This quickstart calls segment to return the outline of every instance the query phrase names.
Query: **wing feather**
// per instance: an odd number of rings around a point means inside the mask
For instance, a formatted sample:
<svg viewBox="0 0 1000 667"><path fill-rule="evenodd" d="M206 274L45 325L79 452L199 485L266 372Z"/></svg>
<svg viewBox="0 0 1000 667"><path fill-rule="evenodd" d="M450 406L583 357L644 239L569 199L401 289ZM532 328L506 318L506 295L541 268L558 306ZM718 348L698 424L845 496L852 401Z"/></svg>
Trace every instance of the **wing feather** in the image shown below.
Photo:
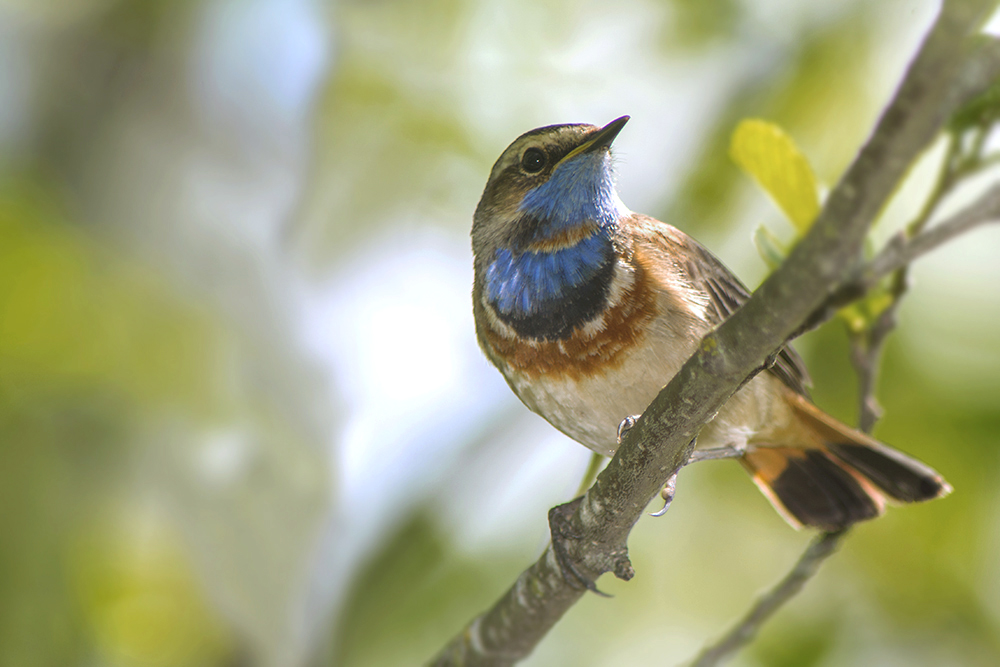
<svg viewBox="0 0 1000 667"><path fill-rule="evenodd" d="M706 314L710 324L714 327L722 323L745 303L750 296L750 292L736 276L710 251L693 239L674 227L645 216L636 216L639 226L655 226L655 233L647 236L654 242L670 246L665 249L667 255L678 258L678 268L685 273L692 287L697 291L705 294L708 298ZM808 389L812 383L804 363L798 353L791 346L786 346L778 353L774 365L768 370L796 393L809 397Z"/></svg>

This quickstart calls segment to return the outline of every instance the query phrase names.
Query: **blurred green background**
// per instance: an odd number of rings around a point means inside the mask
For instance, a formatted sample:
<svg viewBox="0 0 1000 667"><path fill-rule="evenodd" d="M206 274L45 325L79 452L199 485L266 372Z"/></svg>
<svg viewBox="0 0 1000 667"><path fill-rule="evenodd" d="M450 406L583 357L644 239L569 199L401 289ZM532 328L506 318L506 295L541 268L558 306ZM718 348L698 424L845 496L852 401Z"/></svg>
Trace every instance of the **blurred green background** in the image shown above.
<svg viewBox="0 0 1000 667"><path fill-rule="evenodd" d="M749 237L760 222L789 238L792 228L726 157L729 135L739 118L758 115L781 124L798 142L827 186L834 183L866 135L936 11L936 3L905 0L805 3L794 0L629 0L621 2L427 0L0 0L0 664L15 666L370 666L419 664L502 593L547 542L546 509L572 495L590 454L523 409L476 348L471 315L470 218L493 161L517 134L543 124L633 118L616 143L621 196L630 207L674 223L704 241L752 286L766 273ZM735 665L1000 665L1000 230L986 228L921 261L887 353L878 395L887 412L876 434L937 467L957 489L947 500L899 510L855 530L840 552ZM686 470L668 516L640 521L629 544L638 575L631 583L601 580L614 599L585 596L527 662L531 665L675 664L691 656L791 565L811 536L785 526L734 462L716 462ZM814 374L818 404L853 422L856 396L842 324L834 322L798 343ZM917 210L933 173L932 154L901 191L874 234L883 240Z"/></svg>

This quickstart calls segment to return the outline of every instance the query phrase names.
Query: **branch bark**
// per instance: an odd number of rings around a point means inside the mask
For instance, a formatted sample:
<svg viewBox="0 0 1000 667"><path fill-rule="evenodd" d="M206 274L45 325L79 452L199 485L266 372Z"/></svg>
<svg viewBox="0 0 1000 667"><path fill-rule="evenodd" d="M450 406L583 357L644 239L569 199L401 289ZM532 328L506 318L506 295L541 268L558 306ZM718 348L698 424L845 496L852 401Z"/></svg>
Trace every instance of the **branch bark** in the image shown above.
<svg viewBox="0 0 1000 667"><path fill-rule="evenodd" d="M908 288L908 270L911 262L931 250L979 225L1000 220L1000 185L991 188L970 206L929 231L921 231L948 188L936 188L918 218L896 237L843 288L845 293L861 296L876 285L881 278L895 271L889 292L892 300L868 328L851 334L851 360L858 379L859 429L870 434L881 415L881 409L874 393L885 342L896 326L896 312ZM823 533L813 541L790 572L777 584L754 603L748 612L723 635L705 647L691 663L692 667L714 667L753 641L765 622L796 594L818 571L823 562L835 552L847 534L847 530L834 533ZM942 181L950 180L950 165L946 163L942 170ZM909 240L908 232L921 233ZM836 309L831 306L825 311L832 314Z"/></svg>
<svg viewBox="0 0 1000 667"><path fill-rule="evenodd" d="M867 229L908 169L960 104L981 92L1000 75L1000 51L993 48L973 48L970 38L996 3L983 0L956 0L946 3L875 130L829 198L811 230L785 261L732 317L708 336L623 439L618 451L580 503L569 521L572 534L580 538L567 544L567 554L580 573L593 579L609 571L626 580L632 572L627 555L627 535L666 481L688 460L697 434L729 397L799 330L804 322L825 303L857 266ZM584 592L566 581L550 546L491 609L475 619L432 660L433 665L510 665L525 657Z"/></svg>

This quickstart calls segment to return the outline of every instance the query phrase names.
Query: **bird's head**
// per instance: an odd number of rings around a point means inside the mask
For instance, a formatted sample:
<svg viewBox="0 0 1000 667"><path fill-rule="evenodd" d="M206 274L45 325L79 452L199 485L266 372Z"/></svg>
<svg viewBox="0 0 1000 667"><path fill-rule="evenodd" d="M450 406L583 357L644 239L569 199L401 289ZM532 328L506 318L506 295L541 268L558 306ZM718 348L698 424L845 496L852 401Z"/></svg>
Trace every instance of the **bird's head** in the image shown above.
<svg viewBox="0 0 1000 667"><path fill-rule="evenodd" d="M585 124L553 125L532 130L518 137L503 153L494 165L475 214L472 234L474 252L479 259L490 257L501 248L517 254L546 245L554 249L599 230L609 231L628 210L617 196L614 183L610 145L629 119L623 116L602 127Z"/></svg>

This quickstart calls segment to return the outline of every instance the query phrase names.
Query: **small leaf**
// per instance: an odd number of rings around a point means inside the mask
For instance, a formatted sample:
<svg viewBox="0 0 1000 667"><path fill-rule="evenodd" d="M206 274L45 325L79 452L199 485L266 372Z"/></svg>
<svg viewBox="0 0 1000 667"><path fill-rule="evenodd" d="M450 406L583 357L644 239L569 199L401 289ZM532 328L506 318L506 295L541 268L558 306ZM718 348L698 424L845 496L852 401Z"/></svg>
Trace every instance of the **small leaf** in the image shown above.
<svg viewBox="0 0 1000 667"><path fill-rule="evenodd" d="M757 119L742 120L733 133L730 146L730 156L733 161L755 179L758 183L774 200L801 233L806 232L820 210L816 177L808 161L788 135L778 125Z"/></svg>
<svg viewBox="0 0 1000 667"><path fill-rule="evenodd" d="M844 322L850 332L857 334L864 332L868 326L868 322L862 309L859 304L855 303L840 309L837 314Z"/></svg>
<svg viewBox="0 0 1000 667"><path fill-rule="evenodd" d="M1000 81L997 81L979 95L970 100L954 112L948 124L950 130L960 133L972 127L988 125L1000 116Z"/></svg>
<svg viewBox="0 0 1000 667"><path fill-rule="evenodd" d="M839 310L838 315L853 333L861 333L871 328L879 317L894 301L892 295L883 287L878 287L861 300Z"/></svg>
<svg viewBox="0 0 1000 667"><path fill-rule="evenodd" d="M753 241L760 255L771 270L776 269L784 260L787 255L787 249L781 242L773 232L763 225L759 225L756 229L753 235Z"/></svg>

